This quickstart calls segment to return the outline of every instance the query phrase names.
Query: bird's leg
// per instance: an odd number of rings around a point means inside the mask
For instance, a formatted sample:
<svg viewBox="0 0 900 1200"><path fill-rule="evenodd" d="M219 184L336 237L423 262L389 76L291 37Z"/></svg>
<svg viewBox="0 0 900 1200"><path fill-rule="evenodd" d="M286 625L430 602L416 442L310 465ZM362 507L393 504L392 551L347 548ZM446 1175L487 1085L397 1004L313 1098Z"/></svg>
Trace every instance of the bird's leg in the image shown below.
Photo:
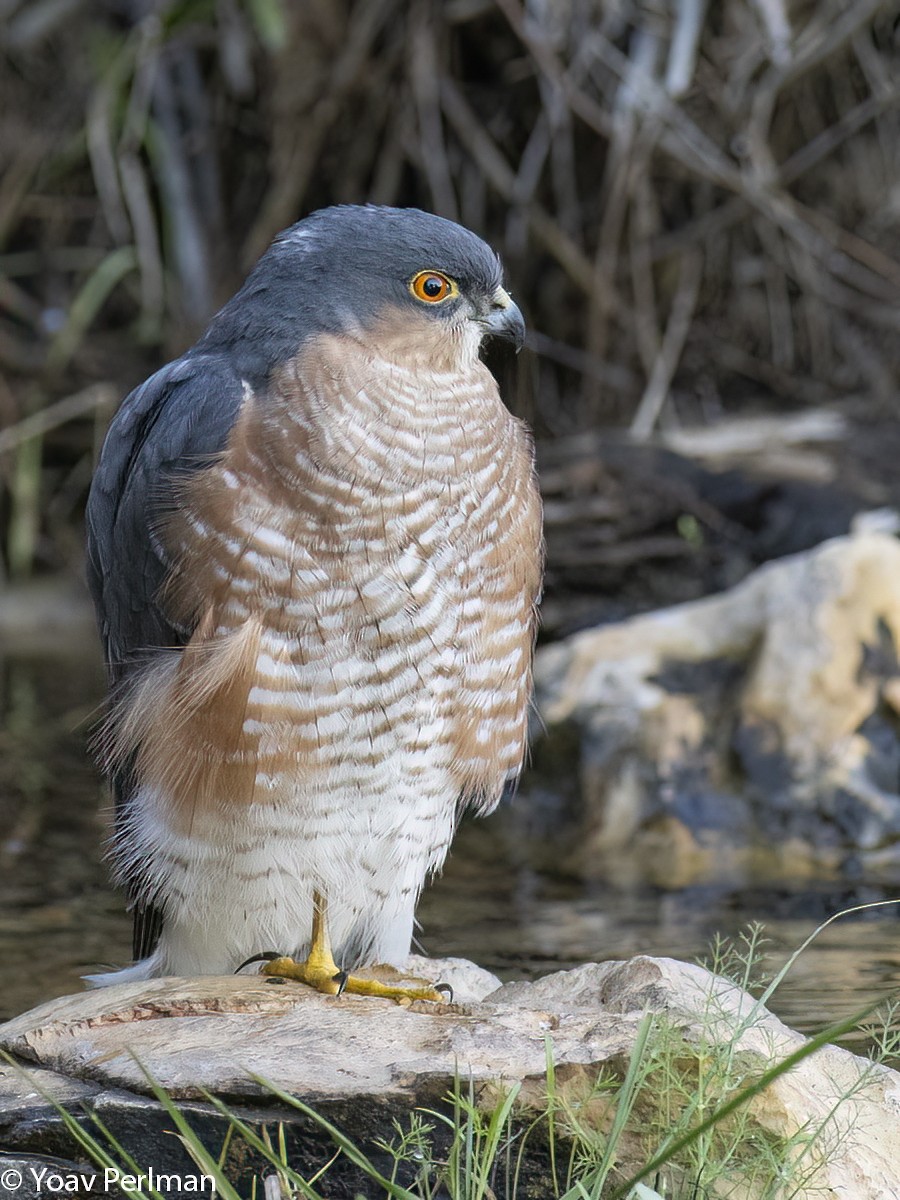
<svg viewBox="0 0 900 1200"><path fill-rule="evenodd" d="M326 994L339 995L343 992L394 999L399 1002L418 1000L442 1002L452 1001L452 992L447 985L423 983L422 987L409 987L388 985L376 980L352 975L340 969L334 961L327 930L325 897L317 891L313 895L314 906L311 945L307 959L301 963L287 956L279 956L267 961L262 970L263 975L287 978L302 982Z"/></svg>
<svg viewBox="0 0 900 1200"><path fill-rule="evenodd" d="M267 962L261 973L268 976L276 976L298 980L326 994L341 994L344 975L334 961L327 930L325 915L326 905L324 897L316 890L313 895L313 919L310 949L306 960L300 963L288 956L279 956Z"/></svg>

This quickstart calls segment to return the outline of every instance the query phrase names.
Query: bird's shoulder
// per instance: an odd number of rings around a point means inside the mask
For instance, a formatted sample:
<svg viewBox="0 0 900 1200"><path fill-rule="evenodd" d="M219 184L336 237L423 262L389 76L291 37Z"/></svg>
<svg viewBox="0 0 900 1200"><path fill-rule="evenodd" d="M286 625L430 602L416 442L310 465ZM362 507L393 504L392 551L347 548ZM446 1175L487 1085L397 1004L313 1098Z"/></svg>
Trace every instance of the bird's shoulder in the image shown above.
<svg viewBox="0 0 900 1200"><path fill-rule="evenodd" d="M91 488L87 512L92 523L105 515L109 506L135 486L146 472L164 470L167 466L186 465L220 452L238 415L246 392L243 380L226 355L189 353L161 368L126 396L109 426Z"/></svg>
<svg viewBox="0 0 900 1200"><path fill-rule="evenodd" d="M110 425L93 478L86 511L87 574L108 656L112 661L134 647L172 644L172 634L156 605L157 593L169 567L159 537L159 528L178 478L212 463L222 452L248 394L248 387L227 354L190 351L152 375L125 398Z"/></svg>

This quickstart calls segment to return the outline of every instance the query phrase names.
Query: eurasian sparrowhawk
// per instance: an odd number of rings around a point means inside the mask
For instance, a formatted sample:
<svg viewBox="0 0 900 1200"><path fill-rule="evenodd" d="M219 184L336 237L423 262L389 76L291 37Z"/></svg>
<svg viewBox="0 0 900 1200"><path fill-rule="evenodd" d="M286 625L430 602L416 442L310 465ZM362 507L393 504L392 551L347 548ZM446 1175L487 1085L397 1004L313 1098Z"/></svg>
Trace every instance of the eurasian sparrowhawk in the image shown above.
<svg viewBox="0 0 900 1200"><path fill-rule="evenodd" d="M88 505L89 574L108 660L112 693L106 748L118 804L114 860L135 912L135 966L101 980L231 971L252 953L271 947L302 959L329 937L338 963L396 962L409 953L416 902L426 877L443 863L459 814L468 807L488 813L523 763L541 556L540 508L529 435L501 403L496 382L478 355L486 335L523 342L523 317L502 286L500 260L477 236L452 222L415 210L347 206L321 210L283 232L194 346L128 395L109 428ZM337 969L325 954L325 988Z"/></svg>

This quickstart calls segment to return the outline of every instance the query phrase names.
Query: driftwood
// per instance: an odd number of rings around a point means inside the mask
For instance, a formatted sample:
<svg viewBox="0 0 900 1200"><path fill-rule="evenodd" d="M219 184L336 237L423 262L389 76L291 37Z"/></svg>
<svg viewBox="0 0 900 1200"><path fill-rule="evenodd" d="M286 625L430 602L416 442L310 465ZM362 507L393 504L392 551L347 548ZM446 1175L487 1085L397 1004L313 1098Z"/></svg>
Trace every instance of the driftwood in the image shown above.
<svg viewBox="0 0 900 1200"><path fill-rule="evenodd" d="M671 429L647 444L609 433L585 434L538 443L538 458L544 504L548 575L542 618L545 639L590 624L702 596L733 585L766 560L812 548L822 541L863 527L891 532L896 528L899 493L890 463L896 448L886 442L883 455L877 450L879 470L872 470L870 438L878 438L878 423L863 407L811 408L790 413L725 418L712 425Z"/></svg>

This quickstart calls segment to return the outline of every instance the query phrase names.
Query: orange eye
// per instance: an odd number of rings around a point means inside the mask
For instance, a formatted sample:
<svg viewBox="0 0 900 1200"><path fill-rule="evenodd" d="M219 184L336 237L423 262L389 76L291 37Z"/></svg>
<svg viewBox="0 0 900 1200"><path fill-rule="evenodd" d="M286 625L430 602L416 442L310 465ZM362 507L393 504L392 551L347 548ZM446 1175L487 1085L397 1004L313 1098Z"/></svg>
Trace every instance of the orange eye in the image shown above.
<svg viewBox="0 0 900 1200"><path fill-rule="evenodd" d="M456 285L447 277L441 273L434 271L423 271L416 274L410 282L410 289L416 298L427 303L438 303L457 293Z"/></svg>

